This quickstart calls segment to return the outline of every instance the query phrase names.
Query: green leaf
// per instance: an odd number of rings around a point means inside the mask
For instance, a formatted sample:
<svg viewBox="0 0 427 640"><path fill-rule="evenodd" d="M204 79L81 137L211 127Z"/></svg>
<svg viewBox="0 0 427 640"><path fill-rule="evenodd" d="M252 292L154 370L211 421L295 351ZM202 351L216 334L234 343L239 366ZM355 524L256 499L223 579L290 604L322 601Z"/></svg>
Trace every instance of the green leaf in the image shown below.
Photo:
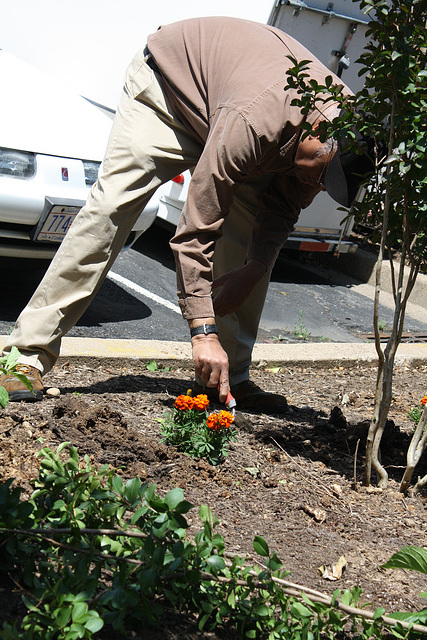
<svg viewBox="0 0 427 640"><path fill-rule="evenodd" d="M179 503L183 501L184 494L182 488L176 487L168 492L165 497L164 500L170 510L175 509Z"/></svg>
<svg viewBox="0 0 427 640"><path fill-rule="evenodd" d="M201 632L210 616L210 613L206 613L200 617L198 623L198 628Z"/></svg>
<svg viewBox="0 0 427 640"><path fill-rule="evenodd" d="M229 594L227 599L227 603L228 603L230 607L234 608L236 603L236 594L234 590L231 590Z"/></svg>
<svg viewBox="0 0 427 640"><path fill-rule="evenodd" d="M113 553L117 555L121 555L124 549L123 544L120 539L112 538L106 535L102 535L100 543L102 547L107 547L110 553Z"/></svg>
<svg viewBox="0 0 427 640"><path fill-rule="evenodd" d="M77 602L73 607L72 614L72 618L73 622L82 623L83 623L86 617L86 615L88 611L88 606L86 602Z"/></svg>
<svg viewBox="0 0 427 640"><path fill-rule="evenodd" d="M84 627L79 623L73 623L70 629L70 630L65 637L65 640L76 640L80 638L83 638L85 634Z"/></svg>
<svg viewBox="0 0 427 640"><path fill-rule="evenodd" d="M212 512L208 505L204 504L202 504L199 509L199 516L203 523L204 522L211 522L212 518Z"/></svg>
<svg viewBox="0 0 427 640"><path fill-rule="evenodd" d="M164 514L168 511L168 507L165 503L163 499L159 497L156 497L151 499L147 501L151 508L160 513Z"/></svg>
<svg viewBox="0 0 427 640"><path fill-rule="evenodd" d="M264 604L260 604L257 608L256 606L255 612L260 616L264 617L269 615L269 608Z"/></svg>
<svg viewBox="0 0 427 640"><path fill-rule="evenodd" d="M225 563L222 557L218 556L219 555L214 555L207 558L206 562L208 566L212 567L218 570L223 570L225 567Z"/></svg>
<svg viewBox="0 0 427 640"><path fill-rule="evenodd" d="M291 611L299 616L304 617L310 617L313 615L311 610L306 607L306 606L299 602L294 602L294 603L291 607Z"/></svg>
<svg viewBox="0 0 427 640"><path fill-rule="evenodd" d="M0 387L0 405L4 408L6 407L9 401L9 395L5 388L1 386Z"/></svg>
<svg viewBox="0 0 427 640"><path fill-rule="evenodd" d="M410 623L423 624L427 624L427 609L424 609L418 612L394 612L387 615L392 618Z"/></svg>
<svg viewBox="0 0 427 640"><path fill-rule="evenodd" d="M427 575L427 549L413 546L408 546L402 548L399 552L395 553L386 563L381 566L384 568L398 568L417 571Z"/></svg>
<svg viewBox="0 0 427 640"><path fill-rule="evenodd" d="M150 360L146 365L146 369L153 372L158 370L158 366L155 360Z"/></svg>
<svg viewBox="0 0 427 640"><path fill-rule="evenodd" d="M0 358L0 362L3 367L7 370L11 370L16 365L21 354L20 353L18 349L14 346L12 346L11 351L7 355Z"/></svg>
<svg viewBox="0 0 427 640"><path fill-rule="evenodd" d="M57 448L57 454L59 454L63 449L68 447L71 443L66 441L65 441L61 443L60 443Z"/></svg>
<svg viewBox="0 0 427 640"><path fill-rule="evenodd" d="M108 517L114 516L116 513L118 509L118 503L116 502L112 502L110 503L104 503L102 506L102 512L103 516Z"/></svg>
<svg viewBox="0 0 427 640"><path fill-rule="evenodd" d="M205 601L202 601L201 604L202 609L206 612L206 613L211 614L214 609L214 605L209 602Z"/></svg>
<svg viewBox="0 0 427 640"><path fill-rule="evenodd" d="M269 548L267 542L260 536L255 536L253 543L253 545L255 552L259 555L263 557L268 557L269 553Z"/></svg>
<svg viewBox="0 0 427 640"><path fill-rule="evenodd" d="M89 611L88 614L89 618L84 625L85 628L92 633L96 633L103 627L104 623L96 611Z"/></svg>
<svg viewBox="0 0 427 640"><path fill-rule="evenodd" d="M123 495L123 491L124 485L123 480L120 476L116 475L112 478L112 488L117 494L121 496Z"/></svg>
<svg viewBox="0 0 427 640"><path fill-rule="evenodd" d="M90 593L87 591L81 591L75 595L69 594L68 599L74 603L81 602L85 602L91 598Z"/></svg>
<svg viewBox="0 0 427 640"><path fill-rule="evenodd" d="M78 451L75 445L71 445L69 451L69 455L72 460L78 463L79 462Z"/></svg>
<svg viewBox="0 0 427 640"><path fill-rule="evenodd" d="M13 373L15 377L21 381L31 392L33 391L33 387L32 384L26 375L22 374L17 371L14 371Z"/></svg>
<svg viewBox="0 0 427 640"><path fill-rule="evenodd" d="M193 504L186 500L182 500L177 506L174 511L179 514L184 514L186 513L193 508L194 508L194 504Z"/></svg>
<svg viewBox="0 0 427 640"><path fill-rule="evenodd" d="M278 557L276 553L273 553L271 557L266 563L268 567L272 572L276 571L281 567L283 563L281 561Z"/></svg>
<svg viewBox="0 0 427 640"><path fill-rule="evenodd" d="M134 504L134 503L138 497L141 486L141 482L139 478L134 478L127 481L125 486L124 497L130 504Z"/></svg>
<svg viewBox="0 0 427 640"><path fill-rule="evenodd" d="M71 607L62 607L58 612L56 616L56 622L57 626L61 629L65 627L68 623L70 619L71 615Z"/></svg>

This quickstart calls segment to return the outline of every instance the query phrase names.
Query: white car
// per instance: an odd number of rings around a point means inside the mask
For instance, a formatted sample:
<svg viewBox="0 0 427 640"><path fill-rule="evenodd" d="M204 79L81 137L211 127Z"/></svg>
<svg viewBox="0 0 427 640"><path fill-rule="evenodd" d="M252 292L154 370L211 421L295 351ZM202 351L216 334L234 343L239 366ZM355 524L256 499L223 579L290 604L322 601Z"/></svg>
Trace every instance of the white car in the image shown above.
<svg viewBox="0 0 427 640"><path fill-rule="evenodd" d="M75 216L86 200L89 188L95 183L108 138L114 112L78 95L35 68L0 49L0 76L2 83L2 98L0 102L0 256L23 258L51 258L65 235ZM128 246L153 223L158 209L158 197L154 196L150 201L135 225L127 243Z"/></svg>

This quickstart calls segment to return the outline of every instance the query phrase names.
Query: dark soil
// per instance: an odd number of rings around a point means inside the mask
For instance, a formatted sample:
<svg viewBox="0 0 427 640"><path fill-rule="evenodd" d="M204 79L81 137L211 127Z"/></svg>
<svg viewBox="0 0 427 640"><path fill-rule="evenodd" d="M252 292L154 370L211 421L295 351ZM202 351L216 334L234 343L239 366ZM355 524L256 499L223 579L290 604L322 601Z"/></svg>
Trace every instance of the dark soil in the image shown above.
<svg viewBox="0 0 427 640"><path fill-rule="evenodd" d="M406 415L426 393L427 366L413 368L403 365L396 368L393 399L382 449L382 461L391 477L386 490L361 487L364 458L364 443L372 412L377 368L362 363L347 368L283 367L279 372L260 369L252 371L252 379L267 390L283 393L288 398L289 410L283 417L237 413L238 441L230 445L228 458L217 467L190 458L160 442L158 421L171 406L176 396L187 391L192 375L190 370L148 371L143 363L134 362L125 368L110 363L109 367L61 364L45 377L46 387L59 387L61 394L34 404L10 404L0 412L0 482L13 476L28 496L38 468L37 451L43 446L55 447L65 439L76 445L81 456L88 454L93 462L120 467L124 477L137 476L156 484L161 494L178 485L184 489L185 498L197 506L189 513L190 533L199 530L198 506L205 502L222 521L218 530L224 537L229 551L253 556L252 539L261 534L291 572L291 581L331 594L335 589L361 585L364 601L391 611L421 609L426 603L418 594L426 590L425 576L400 570L384 570L379 566L404 545L427 545L426 496L405 497L398 491L412 424ZM141 635L146 639L208 637L195 631L191 620L171 620L162 629ZM14 617L18 608L18 589L0 585L0 629L3 621ZM320 576L319 566L333 567L342 555L347 563L341 578L333 582ZM416 475L427 473L425 462Z"/></svg>

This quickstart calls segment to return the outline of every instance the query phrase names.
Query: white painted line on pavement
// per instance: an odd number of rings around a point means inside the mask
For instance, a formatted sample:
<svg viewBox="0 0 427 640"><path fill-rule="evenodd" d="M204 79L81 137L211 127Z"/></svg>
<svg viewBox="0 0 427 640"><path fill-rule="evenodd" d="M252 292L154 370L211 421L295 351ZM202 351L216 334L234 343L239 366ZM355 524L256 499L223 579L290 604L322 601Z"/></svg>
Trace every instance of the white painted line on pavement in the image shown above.
<svg viewBox="0 0 427 640"><path fill-rule="evenodd" d="M107 277L114 281L143 296L147 297L155 302L156 302L181 315L180 307L141 287L135 283L120 275L114 272L110 271L107 275Z"/></svg>

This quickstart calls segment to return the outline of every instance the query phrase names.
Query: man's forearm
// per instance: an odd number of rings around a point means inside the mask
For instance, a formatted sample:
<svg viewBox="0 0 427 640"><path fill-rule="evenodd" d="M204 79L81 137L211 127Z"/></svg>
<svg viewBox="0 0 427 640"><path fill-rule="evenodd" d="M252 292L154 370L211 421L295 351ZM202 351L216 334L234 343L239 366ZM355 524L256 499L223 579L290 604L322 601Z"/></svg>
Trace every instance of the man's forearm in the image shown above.
<svg viewBox="0 0 427 640"><path fill-rule="evenodd" d="M218 387L220 401L225 402L229 389L228 357L221 345L216 332L215 317L207 318L194 318L188 321L190 331L201 327L201 331L191 337L192 350L196 376L200 378L205 385L212 388Z"/></svg>

